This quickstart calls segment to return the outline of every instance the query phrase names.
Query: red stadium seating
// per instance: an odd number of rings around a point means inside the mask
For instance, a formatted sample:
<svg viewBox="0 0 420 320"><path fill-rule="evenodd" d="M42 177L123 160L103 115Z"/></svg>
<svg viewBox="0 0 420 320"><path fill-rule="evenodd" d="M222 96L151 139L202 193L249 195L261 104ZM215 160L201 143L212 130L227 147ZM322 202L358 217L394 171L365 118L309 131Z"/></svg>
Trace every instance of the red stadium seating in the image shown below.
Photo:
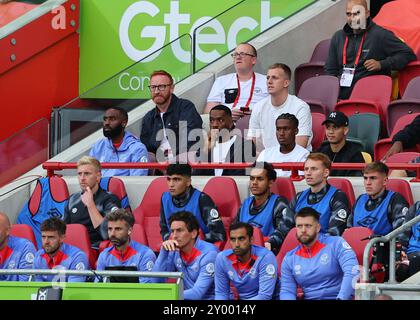
<svg viewBox="0 0 420 320"><path fill-rule="evenodd" d="M163 193L168 190L166 179L166 177L158 177L152 181L147 189L139 206L134 210L135 222L143 226L146 236L148 245L153 251L158 252L162 242L162 238L160 232L160 215L161 197Z"/></svg>
<svg viewBox="0 0 420 320"><path fill-rule="evenodd" d="M288 233L281 247L279 252L276 257L277 262L279 271L280 274L281 269L281 265L284 258L287 253L295 248L300 244L297 239L296 236L296 227L293 227Z"/></svg>
<svg viewBox="0 0 420 320"><path fill-rule="evenodd" d="M409 182L405 180L401 179L397 179L389 178L387 184L386 188L392 191L400 193L406 199L410 206L412 206L414 202L412 193Z"/></svg>
<svg viewBox="0 0 420 320"><path fill-rule="evenodd" d="M348 179L344 178L339 178L332 177L328 178L328 183L333 186L342 191L346 194L350 203L350 207L352 208L355 202L355 196L353 188L351 183Z"/></svg>
<svg viewBox="0 0 420 320"><path fill-rule="evenodd" d="M379 115L383 123L386 124L385 115L386 108L389 104L392 91L392 80L390 77L382 75L376 75L374 76L364 77L357 81L348 100L343 100L338 102L335 107L335 110L343 112L349 117L354 114L361 113L374 113Z"/></svg>
<svg viewBox="0 0 420 320"><path fill-rule="evenodd" d="M37 245L34 233L32 229L29 225L23 224L15 224L11 226L10 233L11 236L22 238L26 239L30 241L34 244L34 245L37 250Z"/></svg>
<svg viewBox="0 0 420 320"><path fill-rule="evenodd" d="M345 229L342 236L348 243L352 248L356 254L359 265L363 265L363 254L366 246L369 241L367 238L372 235L373 235L373 231L371 229L364 227L353 227L351 228ZM372 252L371 250L370 256L372 256Z"/></svg>
<svg viewBox="0 0 420 320"><path fill-rule="evenodd" d="M403 96L408 85L410 81L414 78L418 76L420 76L420 61L413 61L408 64L404 69L399 72L398 81L399 90L401 98Z"/></svg>
<svg viewBox="0 0 420 320"><path fill-rule="evenodd" d="M313 150L317 150L321 145L325 138L325 128L322 124L322 123L325 119L325 114L317 113L311 113L312 117L312 124L313 138L311 143L312 145Z"/></svg>
<svg viewBox="0 0 420 320"><path fill-rule="evenodd" d="M120 179L116 177L111 177L108 181L107 188L105 188L105 190L110 192L116 196L122 202L125 197L128 201L126 189L123 181ZM128 207L124 208L128 211L131 212L131 208L128 203ZM123 203L121 203L123 206L124 207Z"/></svg>
<svg viewBox="0 0 420 320"><path fill-rule="evenodd" d="M374 159L377 160L381 160L392 145L392 139L394 136L396 134L401 130L407 125L411 123L418 114L418 113L414 114L408 114L403 116L398 119L389 138L382 139L378 141L377 142L374 147ZM415 151L419 150L418 146L410 149L404 149L404 151Z"/></svg>
<svg viewBox="0 0 420 320"><path fill-rule="evenodd" d="M271 192L285 197L290 203L292 200L296 195L296 191L293 183L289 178L285 177L278 177L271 187Z"/></svg>
<svg viewBox="0 0 420 320"><path fill-rule="evenodd" d="M84 225L80 224L67 224L66 235L64 242L68 244L76 247L83 251L87 255L89 263L92 268L94 267L97 259L98 252L94 249L91 248L91 244L89 236L87 229Z"/></svg>

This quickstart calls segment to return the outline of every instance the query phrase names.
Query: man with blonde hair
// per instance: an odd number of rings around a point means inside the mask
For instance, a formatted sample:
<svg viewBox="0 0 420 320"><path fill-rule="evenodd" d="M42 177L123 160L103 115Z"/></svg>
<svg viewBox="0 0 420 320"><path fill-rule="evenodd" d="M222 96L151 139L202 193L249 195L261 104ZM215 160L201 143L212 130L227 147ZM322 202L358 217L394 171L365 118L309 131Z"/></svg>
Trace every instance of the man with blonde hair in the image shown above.
<svg viewBox="0 0 420 320"><path fill-rule="evenodd" d="M77 162L77 173L79 184L81 191L71 195L67 206L64 213L64 221L68 224L82 224L86 226L88 231L92 247L97 248L102 240L107 239L106 227L102 226L105 214L108 212L121 208L121 204L116 196L100 188L99 184L101 177L101 166L99 161L93 157L85 156Z"/></svg>

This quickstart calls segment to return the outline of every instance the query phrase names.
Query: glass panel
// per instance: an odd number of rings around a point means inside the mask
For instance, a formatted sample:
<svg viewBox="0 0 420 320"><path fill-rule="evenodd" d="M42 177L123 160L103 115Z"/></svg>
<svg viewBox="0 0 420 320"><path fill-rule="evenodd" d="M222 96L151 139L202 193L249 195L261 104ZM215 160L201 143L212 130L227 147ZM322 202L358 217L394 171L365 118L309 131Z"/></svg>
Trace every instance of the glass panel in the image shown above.
<svg viewBox="0 0 420 320"><path fill-rule="evenodd" d="M52 153L55 155L102 127L102 123L103 113L106 108L113 106L119 106L129 111L150 99L149 81L149 77L155 68L152 69L152 65L146 62L153 56L158 56L153 62L154 66L159 65L159 68L168 72L173 76L175 83L180 81L186 78L192 74L192 40L189 34L184 34L155 52L99 84L63 106L54 110L53 117L52 141L53 145ZM175 63L167 57L172 55L173 48L181 48L186 52L185 63ZM130 132L139 135L135 128L130 128Z"/></svg>
<svg viewBox="0 0 420 320"><path fill-rule="evenodd" d="M0 187L4 185L40 164L48 160L49 123L47 119L43 118L28 127L16 133L0 143Z"/></svg>
<svg viewBox="0 0 420 320"><path fill-rule="evenodd" d="M272 1L250 0L244 0L193 30L193 40L194 56L193 63L195 72L203 68L208 64L218 59L235 48L237 43L246 42L291 16L318 0L294 0Z"/></svg>

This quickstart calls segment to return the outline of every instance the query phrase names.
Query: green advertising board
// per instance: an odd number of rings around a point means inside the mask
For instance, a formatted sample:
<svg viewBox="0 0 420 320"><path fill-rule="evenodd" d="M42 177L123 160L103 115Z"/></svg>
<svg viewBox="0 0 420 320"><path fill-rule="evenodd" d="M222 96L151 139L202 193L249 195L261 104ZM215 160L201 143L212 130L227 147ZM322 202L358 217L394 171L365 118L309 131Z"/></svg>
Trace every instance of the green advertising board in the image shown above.
<svg viewBox="0 0 420 320"><path fill-rule="evenodd" d="M187 0L144 0L140 1L128 0L81 0L79 90L81 98L147 99L150 95L147 89L150 74L153 70L162 69L169 71L177 82L183 79L234 49L237 43L249 40L310 4L317 0L219 0L209 1Z"/></svg>

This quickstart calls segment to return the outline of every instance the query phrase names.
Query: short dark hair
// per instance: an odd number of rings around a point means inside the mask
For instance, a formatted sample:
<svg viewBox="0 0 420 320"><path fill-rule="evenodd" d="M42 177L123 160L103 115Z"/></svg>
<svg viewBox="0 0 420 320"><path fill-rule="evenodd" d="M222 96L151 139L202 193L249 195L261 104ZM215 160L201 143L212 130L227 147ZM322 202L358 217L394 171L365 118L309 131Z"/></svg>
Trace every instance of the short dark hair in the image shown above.
<svg viewBox="0 0 420 320"><path fill-rule="evenodd" d="M331 161L328 156L322 153L318 152L313 152L308 155L306 161L305 159L305 163L309 160L317 161L321 161L326 169L331 169Z"/></svg>
<svg viewBox="0 0 420 320"><path fill-rule="evenodd" d="M389 170L388 166L382 162L380 161L376 161L368 164L367 164L363 170L363 174L371 172L377 172L385 174L387 176L388 176Z"/></svg>
<svg viewBox="0 0 420 320"><path fill-rule="evenodd" d="M229 235L231 231L236 230L241 228L245 228L248 236L251 237L253 236L253 227L251 224L244 222L234 222L236 223L232 223L229 227Z"/></svg>
<svg viewBox="0 0 420 320"><path fill-rule="evenodd" d="M181 211L174 213L169 219L169 226L175 221L181 221L185 223L188 231L191 232L195 230L199 231L199 224L197 218L191 212L187 211Z"/></svg>
<svg viewBox="0 0 420 320"><path fill-rule="evenodd" d="M192 169L190 165L187 163L172 163L174 164L169 164L167 168L167 175L170 176L176 174L188 177L191 177L192 173Z"/></svg>
<svg viewBox="0 0 420 320"><path fill-rule="evenodd" d="M240 43L236 46L243 45L248 45L251 49L252 53L256 58L257 56L257 51L255 47L249 43L245 42L241 42L243 43Z"/></svg>
<svg viewBox="0 0 420 320"><path fill-rule="evenodd" d="M277 120L283 119L284 120L288 120L292 122L295 126L295 128L298 128L299 124L299 120L297 119L295 115L288 113L282 113L277 117L276 122L277 124Z"/></svg>
<svg viewBox="0 0 420 320"><path fill-rule="evenodd" d="M152 79L152 77L156 76L161 75L165 76L169 78L170 85L173 85L173 76L172 78L171 74L164 70L156 70L150 75L150 79Z"/></svg>
<svg viewBox="0 0 420 320"><path fill-rule="evenodd" d="M119 112L121 115L123 119L123 120L128 121L128 114L126 110L120 107L114 106L116 107L110 107L105 110L107 111L111 109L119 111Z"/></svg>
<svg viewBox="0 0 420 320"><path fill-rule="evenodd" d="M320 218L320 213L311 207L304 207L295 214L295 221L297 217L313 217L318 223Z"/></svg>
<svg viewBox="0 0 420 320"><path fill-rule="evenodd" d="M66 234L66 224L64 221L57 217L52 217L42 222L40 229L41 229L41 232L46 231L57 231L60 236L61 234L61 236Z"/></svg>
<svg viewBox="0 0 420 320"><path fill-rule="evenodd" d="M292 72L289 66L283 63L276 63L268 67L269 70L274 69L282 69L286 75L289 81L290 80L292 79Z"/></svg>
<svg viewBox="0 0 420 320"><path fill-rule="evenodd" d="M125 209L119 208L121 209L114 210L106 214L106 217L105 217L107 221L118 221L122 220L126 222L127 223L129 227L133 227L134 223L135 223L135 219L132 213L129 212Z"/></svg>
<svg viewBox="0 0 420 320"><path fill-rule="evenodd" d="M275 181L277 177L277 173L274 168L272 164L264 161L265 162L254 162L251 167L252 168L257 168L266 170L268 179L270 181Z"/></svg>
<svg viewBox="0 0 420 320"><path fill-rule="evenodd" d="M231 109L224 105L220 104L215 106L210 110L210 112L216 110L224 111L227 116L232 117L232 113Z"/></svg>

